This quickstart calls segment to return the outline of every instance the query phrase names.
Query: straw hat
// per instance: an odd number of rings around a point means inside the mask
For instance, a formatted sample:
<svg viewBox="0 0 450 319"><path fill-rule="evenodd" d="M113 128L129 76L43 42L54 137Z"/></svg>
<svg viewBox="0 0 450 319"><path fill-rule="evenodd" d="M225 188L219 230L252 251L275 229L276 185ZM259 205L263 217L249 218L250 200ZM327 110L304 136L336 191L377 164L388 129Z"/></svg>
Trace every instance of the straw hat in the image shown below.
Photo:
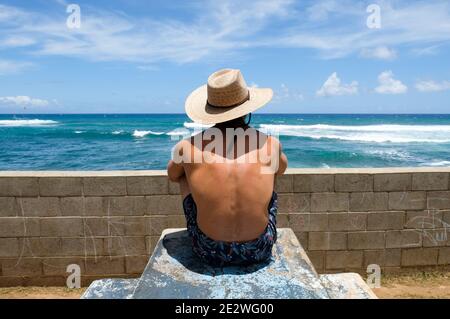
<svg viewBox="0 0 450 319"><path fill-rule="evenodd" d="M220 123L234 119L255 111L266 104L272 99L273 93L272 89L268 88L259 88L247 87L246 83L240 71L233 69L222 69L209 76L207 84L198 88L190 94L185 103L185 110L190 119L197 123L206 124L213 124Z"/></svg>

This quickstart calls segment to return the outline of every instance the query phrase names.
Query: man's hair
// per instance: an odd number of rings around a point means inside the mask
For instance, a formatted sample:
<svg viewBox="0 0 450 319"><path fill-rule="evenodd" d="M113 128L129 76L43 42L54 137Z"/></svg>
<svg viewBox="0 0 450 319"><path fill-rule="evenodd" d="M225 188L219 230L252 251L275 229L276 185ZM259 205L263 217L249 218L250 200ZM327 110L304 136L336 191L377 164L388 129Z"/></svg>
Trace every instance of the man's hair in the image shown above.
<svg viewBox="0 0 450 319"><path fill-rule="evenodd" d="M232 128L245 127L249 125L250 121L251 120L248 121L246 120L247 116L251 116L251 114L248 114L241 117L224 122L216 124L216 127L223 128Z"/></svg>

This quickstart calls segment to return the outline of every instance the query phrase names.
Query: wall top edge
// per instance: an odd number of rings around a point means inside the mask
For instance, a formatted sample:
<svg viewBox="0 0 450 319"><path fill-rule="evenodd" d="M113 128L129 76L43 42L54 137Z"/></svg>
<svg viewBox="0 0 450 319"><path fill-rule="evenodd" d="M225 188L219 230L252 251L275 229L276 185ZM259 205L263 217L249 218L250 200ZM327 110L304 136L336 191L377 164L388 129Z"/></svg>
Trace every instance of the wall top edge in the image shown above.
<svg viewBox="0 0 450 319"><path fill-rule="evenodd" d="M128 177L151 176L166 176L166 170L118 170L116 171L0 171L0 177ZM406 173L450 173L450 167L416 167L390 168L385 168L292 168L287 170L286 174L290 175L303 174L383 174Z"/></svg>

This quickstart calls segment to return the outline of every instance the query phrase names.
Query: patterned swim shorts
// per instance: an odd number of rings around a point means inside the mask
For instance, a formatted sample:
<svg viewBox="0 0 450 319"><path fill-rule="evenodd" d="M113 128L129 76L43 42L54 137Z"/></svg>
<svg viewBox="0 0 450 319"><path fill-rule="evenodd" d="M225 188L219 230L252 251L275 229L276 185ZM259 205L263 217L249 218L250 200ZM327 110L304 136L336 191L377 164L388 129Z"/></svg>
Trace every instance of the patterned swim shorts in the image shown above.
<svg viewBox="0 0 450 319"><path fill-rule="evenodd" d="M240 265L247 265L267 261L271 256L273 246L277 239L276 221L277 207L277 195L274 191L268 207L268 213L269 221L264 233L254 240L246 242L226 242L213 240L203 233L199 228L197 222L197 208L191 193L183 201L183 206L187 224L187 229L192 241L193 252L201 259L205 262L213 266Z"/></svg>

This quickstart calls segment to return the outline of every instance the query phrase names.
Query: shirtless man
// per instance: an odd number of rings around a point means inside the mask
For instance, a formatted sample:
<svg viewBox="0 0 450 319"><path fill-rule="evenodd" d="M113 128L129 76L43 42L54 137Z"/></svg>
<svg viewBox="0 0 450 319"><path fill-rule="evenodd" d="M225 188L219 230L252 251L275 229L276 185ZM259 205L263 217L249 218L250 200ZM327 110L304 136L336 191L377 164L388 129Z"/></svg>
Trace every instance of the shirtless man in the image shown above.
<svg viewBox="0 0 450 319"><path fill-rule="evenodd" d="M174 159L168 162L168 175L170 180L179 183L183 199L183 206L187 221L188 231L193 240L193 251L206 262L213 265L244 264L266 261L271 255L271 249L276 240L276 225L277 197L274 191L275 176L283 174L287 166L287 157L282 153L280 142L275 138L264 134L250 127L245 116L255 109L255 104L260 107L269 101L273 94L266 94L263 100L257 93L264 95L268 89L259 89L247 88L239 70L221 70L209 76L203 103L197 102L199 89L193 92L186 102L187 113L195 122L216 125L188 139L183 140L174 147ZM206 110L204 115L214 114L215 118L210 119L198 112L198 108ZM228 114L232 108L236 114Z"/></svg>

